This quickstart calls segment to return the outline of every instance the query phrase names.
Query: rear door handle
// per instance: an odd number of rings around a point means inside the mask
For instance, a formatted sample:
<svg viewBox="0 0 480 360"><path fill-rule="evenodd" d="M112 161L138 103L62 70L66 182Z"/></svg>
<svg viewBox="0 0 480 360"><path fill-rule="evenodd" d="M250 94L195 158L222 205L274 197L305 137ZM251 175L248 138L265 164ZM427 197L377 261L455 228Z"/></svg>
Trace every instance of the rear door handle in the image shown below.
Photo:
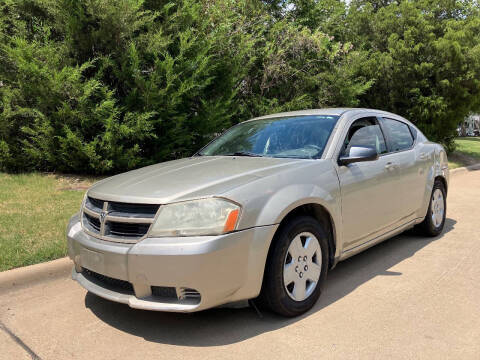
<svg viewBox="0 0 480 360"><path fill-rule="evenodd" d="M426 153L422 153L419 155L419 159L422 160L424 160L428 158L428 154Z"/></svg>

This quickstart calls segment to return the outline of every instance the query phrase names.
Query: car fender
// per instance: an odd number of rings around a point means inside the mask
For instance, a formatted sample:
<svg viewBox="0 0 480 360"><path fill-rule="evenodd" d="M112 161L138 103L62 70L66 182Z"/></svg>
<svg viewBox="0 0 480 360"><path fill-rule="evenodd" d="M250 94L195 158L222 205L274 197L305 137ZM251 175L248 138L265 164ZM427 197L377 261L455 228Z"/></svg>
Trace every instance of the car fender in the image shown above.
<svg viewBox="0 0 480 360"><path fill-rule="evenodd" d="M342 229L340 187L338 177L334 166L331 160L305 161L304 166L292 168L282 173L264 177L226 193L222 195L243 205L244 210L241 215L238 230L249 228L280 224L285 217L294 209L305 204L316 204L322 206L330 216L333 223L334 237L337 251L341 250L340 242L342 238L341 229ZM266 245L270 246L271 239L268 239Z"/></svg>
<svg viewBox="0 0 480 360"><path fill-rule="evenodd" d="M441 145L433 143L429 143L425 145L433 147L431 151L432 155L431 159L431 163L429 164L428 171L427 181L425 189L425 193L423 201L422 206L418 214L419 217L417 222L422 222L427 213L434 182L437 177L441 177L444 179L448 190L449 176L448 161L445 149Z"/></svg>
<svg viewBox="0 0 480 360"><path fill-rule="evenodd" d="M336 245L336 258L339 254L341 249L341 225L341 220L340 197L338 182L334 189L327 190L316 185L312 184L292 184L278 191L269 198L260 212L257 219L257 224L280 224L291 211L303 205L310 204L314 204L322 206L330 216L332 224L333 234L333 240ZM269 246L272 239L269 239Z"/></svg>
<svg viewBox="0 0 480 360"><path fill-rule="evenodd" d="M440 144L436 144L435 151L435 162L434 166L435 170L435 177L442 177L445 181L447 189L448 191L449 177L448 158L445 149Z"/></svg>
<svg viewBox="0 0 480 360"><path fill-rule="evenodd" d="M291 211L300 206L311 203L320 205L326 209L332 216L332 208L335 208L338 199L335 198L330 192L325 190L318 186L311 184L293 184L281 189L269 198L258 217L258 223L261 224L276 224L281 222Z"/></svg>

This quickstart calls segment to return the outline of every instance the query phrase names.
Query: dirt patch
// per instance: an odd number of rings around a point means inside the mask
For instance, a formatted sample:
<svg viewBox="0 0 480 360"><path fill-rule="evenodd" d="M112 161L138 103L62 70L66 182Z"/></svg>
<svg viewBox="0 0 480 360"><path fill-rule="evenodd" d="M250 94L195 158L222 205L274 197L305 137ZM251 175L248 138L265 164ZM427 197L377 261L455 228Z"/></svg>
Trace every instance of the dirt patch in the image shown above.
<svg viewBox="0 0 480 360"><path fill-rule="evenodd" d="M91 187L92 184L101 179L102 178L73 175L63 174L47 174L55 178L57 182L56 190L63 191L84 191Z"/></svg>
<svg viewBox="0 0 480 360"><path fill-rule="evenodd" d="M67 190L74 191L83 191L87 190L90 186L84 185L80 185L78 186L73 186L57 188L57 190L63 191Z"/></svg>

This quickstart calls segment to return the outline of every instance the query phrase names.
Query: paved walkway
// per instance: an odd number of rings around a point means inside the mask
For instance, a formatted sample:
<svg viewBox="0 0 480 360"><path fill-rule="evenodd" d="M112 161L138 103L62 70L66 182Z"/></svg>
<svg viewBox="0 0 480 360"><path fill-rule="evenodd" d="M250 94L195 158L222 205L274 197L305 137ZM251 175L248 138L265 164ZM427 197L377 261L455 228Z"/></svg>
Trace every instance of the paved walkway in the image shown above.
<svg viewBox="0 0 480 360"><path fill-rule="evenodd" d="M313 310L297 319L283 319L267 313L260 319L252 309L233 310L219 309L189 315L148 312L131 309L127 306L110 302L89 294L68 278L61 278L5 294L0 297L0 359L177 359L312 359L345 358L386 359L480 359L480 170L455 174L451 180L445 233L437 238L429 239L406 235L400 235L340 264L329 275L325 292Z"/></svg>

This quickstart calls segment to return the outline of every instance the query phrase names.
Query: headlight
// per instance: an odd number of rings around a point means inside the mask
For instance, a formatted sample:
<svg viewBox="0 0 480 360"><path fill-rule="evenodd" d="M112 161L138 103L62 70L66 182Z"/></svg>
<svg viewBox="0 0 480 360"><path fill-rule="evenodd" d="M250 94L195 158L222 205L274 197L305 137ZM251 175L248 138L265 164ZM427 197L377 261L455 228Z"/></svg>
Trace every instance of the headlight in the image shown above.
<svg viewBox="0 0 480 360"><path fill-rule="evenodd" d="M217 235L233 231L236 227L240 212L240 206L224 199L216 198L207 198L198 200L188 201L165 205L161 206L158 216L149 233L150 237L209 235Z"/></svg>

